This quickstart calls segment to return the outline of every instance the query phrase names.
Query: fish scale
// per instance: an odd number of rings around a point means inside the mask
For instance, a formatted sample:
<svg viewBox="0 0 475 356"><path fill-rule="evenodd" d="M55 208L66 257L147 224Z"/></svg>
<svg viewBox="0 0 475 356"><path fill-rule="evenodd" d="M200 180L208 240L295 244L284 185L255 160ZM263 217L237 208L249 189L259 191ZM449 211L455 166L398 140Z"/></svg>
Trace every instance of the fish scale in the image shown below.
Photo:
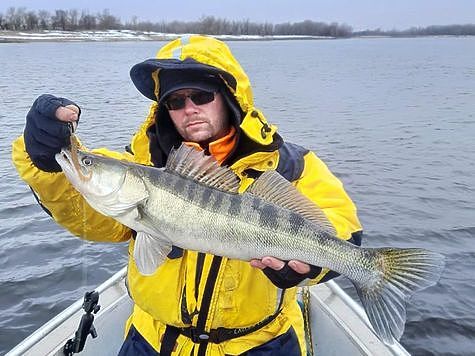
<svg viewBox="0 0 475 356"><path fill-rule="evenodd" d="M274 205L248 194L240 195L214 190L207 186L194 183L192 180L162 171L162 174L149 183L152 200L156 203L145 208L154 226L160 226L161 231L170 236L181 236L180 240L175 239L174 243L181 244L183 248L196 250L201 248L218 255L226 255L230 257L248 260L252 258L270 255L281 256L287 260L298 258L315 265L322 264L330 265L333 270L345 273L340 265L331 263L342 259L333 258L332 252L341 251L342 247L343 241L326 237L319 238L322 234L318 226L314 226L297 214ZM210 242L216 243L218 239L224 251L211 246ZM347 243L346 247L354 253L360 250ZM242 250L246 243L250 246L248 255ZM208 200L202 200L204 194L209 196ZM342 255L351 255L348 250ZM329 261L326 260L324 256L330 256ZM158 185L164 189L157 189ZM244 214L239 215L242 209ZM298 230L301 234L295 235ZM194 236L193 240L188 238ZM280 245L275 242L280 241Z"/></svg>
<svg viewBox="0 0 475 356"><path fill-rule="evenodd" d="M243 260L272 256L284 260L296 259L337 272L349 278L354 285L376 334L388 345L401 338L406 318L405 303L415 292L436 284L444 267L444 257L438 253L416 248L363 248L338 238L324 212L275 171L264 171L243 194L238 194L239 180L231 170L219 166L213 158L183 144L178 150L171 152L165 169L148 167L78 151L73 154L64 149L56 158L66 176L92 207L103 214L114 218L137 232L134 249L134 260L141 274L152 274L166 259L172 245L191 250Z"/></svg>

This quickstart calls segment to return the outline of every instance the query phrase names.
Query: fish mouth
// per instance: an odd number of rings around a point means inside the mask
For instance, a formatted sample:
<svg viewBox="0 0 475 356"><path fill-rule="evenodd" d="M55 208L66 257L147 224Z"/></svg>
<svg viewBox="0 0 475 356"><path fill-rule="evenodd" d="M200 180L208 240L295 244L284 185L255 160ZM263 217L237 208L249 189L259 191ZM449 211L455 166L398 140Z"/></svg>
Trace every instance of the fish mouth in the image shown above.
<svg viewBox="0 0 475 356"><path fill-rule="evenodd" d="M113 199L114 195L116 195L123 185L126 178L125 173L117 183L117 187L108 187L112 189L101 193L97 187L93 189L94 184L91 180L93 172L88 170L79 163L81 159L88 155L87 153L80 151L72 151L68 148L63 148L60 152L55 155L55 159L62 168L63 172L71 183L88 201L92 205L91 197L99 197L102 199Z"/></svg>
<svg viewBox="0 0 475 356"><path fill-rule="evenodd" d="M60 152L55 155L56 160L63 170L67 170L73 172L74 170L74 166L72 162L72 158L71 154L68 149L63 148Z"/></svg>
<svg viewBox="0 0 475 356"><path fill-rule="evenodd" d="M84 173L82 168L80 164L79 165L78 151L75 151L75 154L71 151L65 148L63 148L60 152L55 155L56 160L63 170L66 175L70 177L78 177L82 181L86 181L91 179L92 172Z"/></svg>

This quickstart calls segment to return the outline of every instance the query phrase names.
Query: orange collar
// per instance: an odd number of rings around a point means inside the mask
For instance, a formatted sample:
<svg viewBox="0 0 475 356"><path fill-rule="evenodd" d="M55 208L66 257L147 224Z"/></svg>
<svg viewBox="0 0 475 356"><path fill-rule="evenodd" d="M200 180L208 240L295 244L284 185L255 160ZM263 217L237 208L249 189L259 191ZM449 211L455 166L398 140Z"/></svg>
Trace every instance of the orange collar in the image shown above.
<svg viewBox="0 0 475 356"><path fill-rule="evenodd" d="M221 165L231 152L236 143L237 138L236 135L236 129L232 126L228 134L210 143L209 144L208 149L210 153L217 161ZM189 146L194 147L199 150L204 150L198 143L194 142L184 142Z"/></svg>

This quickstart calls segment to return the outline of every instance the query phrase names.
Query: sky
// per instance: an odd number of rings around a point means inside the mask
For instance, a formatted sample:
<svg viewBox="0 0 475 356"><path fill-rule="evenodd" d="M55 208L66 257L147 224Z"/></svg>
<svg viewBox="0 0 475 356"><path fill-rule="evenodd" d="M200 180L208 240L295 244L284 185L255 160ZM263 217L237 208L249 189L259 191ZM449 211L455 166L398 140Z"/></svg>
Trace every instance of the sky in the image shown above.
<svg viewBox="0 0 475 356"><path fill-rule="evenodd" d="M307 19L315 21L344 23L353 27L354 30L373 29L380 28L384 30L396 29L401 30L416 26L459 24L475 23L475 0L288 0L182 0L178 1L162 0L135 0L131 1L109 0L0 0L0 13L5 13L9 7L24 7L28 10L39 10L43 9L52 12L56 9L68 10L73 9L81 10L85 9L94 14L108 9L112 15L119 17L123 23L129 20L135 15L139 20L155 22L179 20L184 21L197 20L203 16L212 16L234 20L241 20L248 19L255 22L264 22L277 23L302 21Z"/></svg>

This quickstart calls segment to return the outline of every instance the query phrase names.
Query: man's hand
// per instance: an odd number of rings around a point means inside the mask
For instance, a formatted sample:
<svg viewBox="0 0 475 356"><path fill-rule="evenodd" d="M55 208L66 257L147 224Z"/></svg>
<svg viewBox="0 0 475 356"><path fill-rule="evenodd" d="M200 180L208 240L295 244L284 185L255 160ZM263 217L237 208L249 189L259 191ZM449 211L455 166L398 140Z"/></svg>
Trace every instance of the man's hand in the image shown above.
<svg viewBox="0 0 475 356"><path fill-rule="evenodd" d="M78 119L79 114L80 110L79 109L76 105L70 104L71 105L61 106L57 108L55 114L56 118L60 120L60 121L69 122L76 122Z"/></svg>
<svg viewBox="0 0 475 356"><path fill-rule="evenodd" d="M281 260L274 257L266 256L260 260L258 259L252 259L250 262L251 266L261 269L268 267L272 269L277 271L282 270L286 264L285 262ZM309 273L311 269L309 264L296 260L290 260L287 264L291 269L300 274L305 274Z"/></svg>
<svg viewBox="0 0 475 356"><path fill-rule="evenodd" d="M286 262L271 256L267 256L260 259L252 259L250 262L251 266L261 269L273 284L282 289L294 287L296 286L304 280L308 278L315 278L321 272L321 268L316 266L310 265L301 261L293 260Z"/></svg>
<svg viewBox="0 0 475 356"><path fill-rule="evenodd" d="M38 97L33 104L26 117L26 124L24 132L25 146L26 150L35 166L44 171L51 172L60 172L61 168L55 159L55 154L59 152L64 147L69 146L71 132L70 123L75 130L80 114L80 108L73 102L65 98L57 97L49 94L45 94Z"/></svg>

